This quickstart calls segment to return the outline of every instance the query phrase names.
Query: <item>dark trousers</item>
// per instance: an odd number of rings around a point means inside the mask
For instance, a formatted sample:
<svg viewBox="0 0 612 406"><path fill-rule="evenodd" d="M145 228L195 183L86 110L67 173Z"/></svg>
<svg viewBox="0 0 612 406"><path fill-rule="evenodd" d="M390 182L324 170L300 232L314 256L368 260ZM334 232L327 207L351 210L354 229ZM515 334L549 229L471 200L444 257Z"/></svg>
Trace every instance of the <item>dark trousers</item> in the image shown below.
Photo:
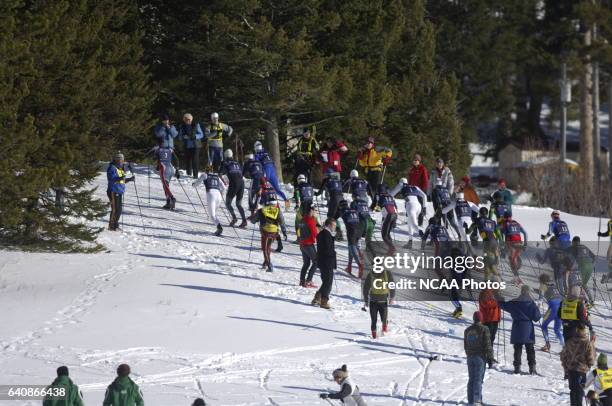
<svg viewBox="0 0 612 406"><path fill-rule="evenodd" d="M302 255L303 265L301 269L300 278L300 283L311 282L313 278L316 268L316 247L313 245L306 245L304 246L300 246L300 250Z"/></svg>
<svg viewBox="0 0 612 406"><path fill-rule="evenodd" d="M525 346L527 355L528 366L531 368L535 367L536 363L536 359L534 345L533 343L529 344L514 344L514 360L513 364L516 368L521 366L522 353L522 349L523 345Z"/></svg>
<svg viewBox="0 0 612 406"><path fill-rule="evenodd" d="M582 406L584 397L584 385L586 381L586 374L576 371L569 371L568 378L569 387L570 391L570 406Z"/></svg>
<svg viewBox="0 0 612 406"><path fill-rule="evenodd" d="M396 226L397 217L397 213L388 213L384 219L381 231L383 240L389 247L393 247L393 241L391 237L391 232Z"/></svg>
<svg viewBox="0 0 612 406"><path fill-rule="evenodd" d="M372 192L371 199L372 197L372 204L370 208L373 209L377 203L377 199L378 187L381 182L382 174L381 170L369 170L367 173L366 179L369 185Z"/></svg>
<svg viewBox="0 0 612 406"><path fill-rule="evenodd" d="M119 226L119 221L122 214L123 196L122 194L110 192L107 192L107 197L108 195L111 205L111 210L109 222L109 230L116 230Z"/></svg>
<svg viewBox="0 0 612 406"><path fill-rule="evenodd" d="M223 160L223 149L224 148L220 147L209 146L208 149L208 165L212 166L214 172L218 172L220 167Z"/></svg>
<svg viewBox="0 0 612 406"><path fill-rule="evenodd" d="M228 210L233 220L235 220L236 216L232 206L231 205L232 200L236 197L235 203L241 217L244 222L245 220L245 213L242 207L242 200L244 192L244 184L242 183L237 185L231 183L226 194L226 199L225 203Z"/></svg>
<svg viewBox="0 0 612 406"><path fill-rule="evenodd" d="M488 328L490 333L491 343L493 344L495 340L499 322L488 322L483 324Z"/></svg>
<svg viewBox="0 0 612 406"><path fill-rule="evenodd" d="M370 301L369 306L371 321L371 331L376 331L377 321L378 315L380 315L381 323L382 321L383 326L387 324L388 312L388 305L387 301L383 302L375 301Z"/></svg>
<svg viewBox="0 0 612 406"><path fill-rule="evenodd" d="M199 174L199 160L200 148L186 148L184 156L184 165L186 172L188 176L192 176L197 179Z"/></svg>
<svg viewBox="0 0 612 406"><path fill-rule="evenodd" d="M332 288L334 273L333 269L325 268L319 268L321 277L322 284L317 293L322 297L320 298L328 299Z"/></svg>

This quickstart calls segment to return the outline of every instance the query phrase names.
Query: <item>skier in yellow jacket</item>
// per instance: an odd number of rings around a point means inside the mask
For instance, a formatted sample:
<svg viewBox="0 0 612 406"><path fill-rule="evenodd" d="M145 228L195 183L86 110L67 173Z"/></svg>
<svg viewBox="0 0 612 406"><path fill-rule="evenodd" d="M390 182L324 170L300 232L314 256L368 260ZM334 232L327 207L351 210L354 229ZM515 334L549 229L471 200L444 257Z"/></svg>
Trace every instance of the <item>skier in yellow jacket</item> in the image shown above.
<svg viewBox="0 0 612 406"><path fill-rule="evenodd" d="M368 137L364 146L358 153L358 163L363 169L371 191L377 191L379 186L382 181L384 167L389 163L392 156L392 152L390 148L384 147L375 148L375 141L373 137ZM371 193L370 195L372 199L371 209L375 209L377 202L376 193Z"/></svg>

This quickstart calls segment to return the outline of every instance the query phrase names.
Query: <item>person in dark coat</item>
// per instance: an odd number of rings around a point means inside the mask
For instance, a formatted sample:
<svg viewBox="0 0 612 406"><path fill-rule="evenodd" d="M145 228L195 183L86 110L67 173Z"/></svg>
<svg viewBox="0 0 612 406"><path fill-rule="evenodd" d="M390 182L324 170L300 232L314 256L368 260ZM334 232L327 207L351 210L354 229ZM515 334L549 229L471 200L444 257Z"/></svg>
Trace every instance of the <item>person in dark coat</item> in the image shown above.
<svg viewBox="0 0 612 406"><path fill-rule="evenodd" d="M314 305L318 304L322 308L329 309L329 297L333 283L334 271L337 267L336 255L334 238L334 234L336 227L336 220L333 218L326 218L323 229L317 234L317 265L320 271L322 282L321 286L315 294L312 304Z"/></svg>
<svg viewBox="0 0 612 406"><path fill-rule="evenodd" d="M465 330L464 335L464 348L467 357L468 373L469 378L467 387L468 401L470 405L482 404L482 386L484 378L486 364L492 365L496 362L493 356L493 349L489 331L487 327L482 324L482 315L480 311L476 311L473 315L473 319L474 323Z"/></svg>
<svg viewBox="0 0 612 406"><path fill-rule="evenodd" d="M535 331L533 323L541 320L541 314L538 307L531 297L529 286L523 285L520 296L509 302L499 301L499 305L501 309L510 313L512 319L511 342L514 346L514 373L520 373L522 353L522 347L525 346L530 374L537 374L536 367L536 361L534 345L535 343Z"/></svg>
<svg viewBox="0 0 612 406"><path fill-rule="evenodd" d="M188 177L193 175L194 180L199 178L199 157L204 133L199 123L193 121L193 117L189 112L183 115L183 123L178 130L178 138L183 141L184 155L183 163Z"/></svg>

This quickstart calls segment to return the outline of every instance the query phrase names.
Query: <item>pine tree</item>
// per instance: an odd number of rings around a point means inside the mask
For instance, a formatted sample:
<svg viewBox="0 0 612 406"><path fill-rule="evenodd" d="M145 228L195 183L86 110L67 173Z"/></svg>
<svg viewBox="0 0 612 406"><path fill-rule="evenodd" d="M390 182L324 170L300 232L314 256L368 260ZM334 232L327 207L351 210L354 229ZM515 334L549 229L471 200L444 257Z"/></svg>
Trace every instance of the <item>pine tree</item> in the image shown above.
<svg viewBox="0 0 612 406"><path fill-rule="evenodd" d="M12 118L6 122L12 126L15 140L28 140L6 152L18 156L20 160L8 161L6 170L19 174L17 184L8 186L14 193L2 193L2 209L11 215L2 216L2 237L17 243L31 243L63 249L76 248L80 241L93 241L99 229L92 229L87 222L104 215L105 205L95 198L90 183L100 172L99 159L107 159L114 144L124 146L133 145L135 140L144 136L150 98L147 86L147 75L139 61L141 56L140 39L134 20L137 16L135 7L127 0L99 3L92 0L64 1L39 1L32 2L13 2L5 17L16 25L15 35L18 39L15 57L28 63L28 68L17 72L17 99L2 111ZM52 191L62 191L65 196L65 207L57 207Z"/></svg>

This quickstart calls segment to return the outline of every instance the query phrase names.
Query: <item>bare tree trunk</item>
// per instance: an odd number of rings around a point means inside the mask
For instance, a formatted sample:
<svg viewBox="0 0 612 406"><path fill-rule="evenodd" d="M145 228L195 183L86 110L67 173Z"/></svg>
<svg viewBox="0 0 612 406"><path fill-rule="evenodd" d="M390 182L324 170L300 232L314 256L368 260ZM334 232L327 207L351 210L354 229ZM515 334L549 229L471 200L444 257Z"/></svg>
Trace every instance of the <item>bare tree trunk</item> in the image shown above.
<svg viewBox="0 0 612 406"><path fill-rule="evenodd" d="M280 147L279 134L278 117L275 115L271 115L268 122L266 126L266 133L265 137L266 147L272 158L274 162L279 182L283 183L283 176L281 158Z"/></svg>
<svg viewBox="0 0 612 406"><path fill-rule="evenodd" d="M593 84L592 79L593 68L590 55L586 54L582 71L580 75L580 163L581 171L584 177L585 184L589 185L587 189L592 189L594 178L594 166L593 135L593 103L592 88ZM590 46L592 41L592 27L584 26L584 46Z"/></svg>

